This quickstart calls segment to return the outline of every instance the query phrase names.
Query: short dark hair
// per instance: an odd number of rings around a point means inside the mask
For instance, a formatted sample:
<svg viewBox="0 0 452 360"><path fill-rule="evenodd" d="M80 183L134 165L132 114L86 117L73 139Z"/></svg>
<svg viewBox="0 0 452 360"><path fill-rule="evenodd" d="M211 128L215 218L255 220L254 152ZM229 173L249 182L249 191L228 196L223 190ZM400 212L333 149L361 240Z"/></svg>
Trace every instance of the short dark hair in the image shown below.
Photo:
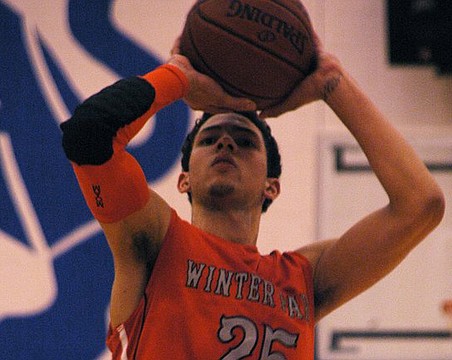
<svg viewBox="0 0 452 360"><path fill-rule="evenodd" d="M278 145L271 132L269 125L263 120L259 118L256 112L235 112L249 119L261 132L265 143L267 158L267 177L275 178L279 178L281 174L281 157L279 151ZM181 163L183 171L189 171L189 163L193 146L194 140L201 127L208 119L214 115L210 113L203 113L201 118L197 119L193 128L186 137L181 150L182 154ZM266 212L273 200L265 199L262 206L262 213ZM188 192L189 201L191 202L191 194Z"/></svg>

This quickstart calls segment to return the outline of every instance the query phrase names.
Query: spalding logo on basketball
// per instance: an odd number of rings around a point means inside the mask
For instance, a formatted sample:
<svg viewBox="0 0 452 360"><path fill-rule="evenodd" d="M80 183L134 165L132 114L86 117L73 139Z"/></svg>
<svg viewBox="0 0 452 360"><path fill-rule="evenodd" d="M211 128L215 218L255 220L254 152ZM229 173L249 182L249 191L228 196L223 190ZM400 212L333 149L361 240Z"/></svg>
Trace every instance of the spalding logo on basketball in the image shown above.
<svg viewBox="0 0 452 360"><path fill-rule="evenodd" d="M181 53L189 58L195 69L210 76L220 83L227 92L235 96L242 96L255 100L260 110L282 101L294 87L316 68L316 52L313 36L313 28L308 14L302 3L297 0L199 0L188 13L180 44Z"/></svg>

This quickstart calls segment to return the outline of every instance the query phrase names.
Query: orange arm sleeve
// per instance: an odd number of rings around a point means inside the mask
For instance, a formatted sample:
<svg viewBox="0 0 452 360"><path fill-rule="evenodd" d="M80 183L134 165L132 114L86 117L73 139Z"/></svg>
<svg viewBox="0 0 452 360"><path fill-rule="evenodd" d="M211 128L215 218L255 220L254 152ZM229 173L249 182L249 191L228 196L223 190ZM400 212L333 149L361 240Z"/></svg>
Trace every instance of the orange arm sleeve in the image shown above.
<svg viewBox="0 0 452 360"><path fill-rule="evenodd" d="M149 109L141 116L127 125L120 128L112 138L113 154L109 160L99 165L78 165L72 161L72 165L81 189L88 206L95 218L104 223L112 223L120 220L142 208L149 199L149 191L145 175L136 159L125 150L126 145L138 132L150 117L159 110L185 95L188 88L188 81L184 74L176 67L171 65L164 65L141 77L151 84L155 91L155 98Z"/></svg>

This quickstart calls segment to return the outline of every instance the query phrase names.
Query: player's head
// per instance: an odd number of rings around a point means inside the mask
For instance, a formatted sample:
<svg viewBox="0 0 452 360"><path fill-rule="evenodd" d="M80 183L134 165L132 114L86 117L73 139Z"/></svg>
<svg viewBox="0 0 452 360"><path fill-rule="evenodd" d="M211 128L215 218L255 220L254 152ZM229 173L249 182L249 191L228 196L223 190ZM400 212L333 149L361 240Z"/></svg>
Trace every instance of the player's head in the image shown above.
<svg viewBox="0 0 452 360"><path fill-rule="evenodd" d="M237 112L237 114L244 116L254 124L260 131L264 140L267 158L267 178L279 178L281 174L281 157L277 143L271 132L271 129L265 121L259 118L256 112ZM188 172L189 170L189 164L195 138L201 128L214 114L204 113L201 118L197 119L193 128L189 134L187 135L182 147L182 154L181 163L183 171ZM265 199L262 205L262 212L266 212L272 201L271 199ZM188 192L189 201L191 202L191 194Z"/></svg>

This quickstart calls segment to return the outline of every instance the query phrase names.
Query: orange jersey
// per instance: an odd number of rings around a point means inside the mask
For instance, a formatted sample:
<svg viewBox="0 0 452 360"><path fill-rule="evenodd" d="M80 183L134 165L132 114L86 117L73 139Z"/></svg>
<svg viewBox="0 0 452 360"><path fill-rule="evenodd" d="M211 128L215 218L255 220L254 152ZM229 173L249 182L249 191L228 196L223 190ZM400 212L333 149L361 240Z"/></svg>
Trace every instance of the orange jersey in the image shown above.
<svg viewBox="0 0 452 360"><path fill-rule="evenodd" d="M113 354L113 359L209 359L268 359L271 355L280 359L314 359L314 322L312 269L307 259L295 252L285 253L273 252L266 256L260 255L255 246L235 244L205 232L183 220L173 210L170 225L144 295L138 307L127 321L116 328L109 331L107 344Z"/></svg>

